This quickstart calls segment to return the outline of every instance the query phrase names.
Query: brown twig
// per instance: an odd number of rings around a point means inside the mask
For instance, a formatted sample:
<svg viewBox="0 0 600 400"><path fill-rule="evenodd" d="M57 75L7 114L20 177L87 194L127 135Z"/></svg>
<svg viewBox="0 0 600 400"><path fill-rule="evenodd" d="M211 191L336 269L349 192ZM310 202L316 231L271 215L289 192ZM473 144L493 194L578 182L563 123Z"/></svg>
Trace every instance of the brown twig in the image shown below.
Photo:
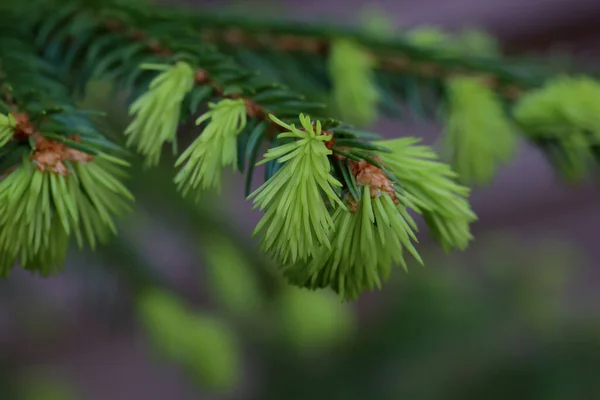
<svg viewBox="0 0 600 400"><path fill-rule="evenodd" d="M370 186L370 193L372 198L378 197L383 193L387 193L394 202L398 205L399 201L397 197L396 192L393 186L394 184L379 167L368 163L367 161L363 160L359 162L350 160L350 168L359 186ZM379 161L378 156L375 160Z"/></svg>
<svg viewBox="0 0 600 400"><path fill-rule="evenodd" d="M233 46L241 46L254 49L273 49L289 53L298 52L326 57L329 53L331 45L328 39L289 34L279 35L268 32L246 32L238 27L221 28L206 28L201 30L200 35L203 40L215 44L225 44ZM377 68L387 72L400 73L409 73L428 78L444 79L459 75L479 76L488 77L488 73L474 73L467 71L458 71L454 69L445 69L441 66L432 62L424 62L412 60L405 54L381 54L367 50L376 61ZM510 100L515 100L522 91L516 84L507 84L496 79L485 80L488 86Z"/></svg>
<svg viewBox="0 0 600 400"><path fill-rule="evenodd" d="M252 37L239 28L233 28L222 31L203 30L202 37L207 41L211 42L223 41L230 44L252 47L263 46L272 46L282 51L291 52L295 51L326 55L329 51L330 45L327 40L289 35L280 36L264 33ZM372 196L377 196L382 192L388 193L395 203L398 199L392 183L381 169L363 160L362 162L350 161L352 171L359 185L370 185ZM162 44L159 40L151 38L144 32L137 29L131 29L124 23L111 17L105 23L105 29L114 32L120 32L133 40L145 43L149 50L158 55L167 57L172 55L173 51ZM210 85L216 93L225 98L240 98L244 100L246 107L246 112L249 117L262 120L268 120L269 111L252 99L238 95L223 95L223 90L211 77L208 71L199 67L195 73L195 82L199 85ZM391 68L404 69L410 69L413 64L410 60L404 57L393 56L383 60L382 64ZM420 66L419 70L426 74L439 77L443 72L438 65L431 63L425 63ZM268 136L275 136L283 128L269 120ZM332 136L331 140L324 144L330 151L335 145L335 140L331 131L323 130L322 134Z"/></svg>
<svg viewBox="0 0 600 400"><path fill-rule="evenodd" d="M113 18L106 19L105 26L106 29L113 32L120 32L127 36L132 40L145 43L149 50L155 54L165 57L171 57L174 53L172 50L165 46L157 39L149 37L146 32L136 29L130 29L122 22ZM247 116L259 119L266 119L269 112L263 107L251 99L242 96L238 94L227 95L223 95L224 91L211 77L206 69L198 68L195 73L195 82L199 85L209 85L220 96L227 98L240 98L244 99L247 109ZM229 40L235 41L236 31L231 31L228 33L230 36Z"/></svg>
<svg viewBox="0 0 600 400"><path fill-rule="evenodd" d="M80 163L88 163L94 160L94 156L76 149L71 148L62 143L45 138L37 132L34 137L35 141L35 149L30 157L36 167L41 171L48 171L65 176L69 175L72 172L66 167L66 162L70 161ZM77 142L81 141L79 135L74 135L68 139Z"/></svg>
<svg viewBox="0 0 600 400"><path fill-rule="evenodd" d="M15 118L16 124L12 139L14 141L22 142L33 138L35 147L29 157L38 170L42 171L48 171L65 176L72 172L66 167L66 162L71 161L83 163L93 161L94 157L87 153L69 147L64 144L51 139L45 138L39 130L31 120L29 114L25 111L19 110L19 107L14 98L11 92L7 92L3 94L5 102L9 105L12 110L11 115ZM2 179L13 172L16 167L11 167L2 175ZM68 139L78 142L82 140L76 135Z"/></svg>

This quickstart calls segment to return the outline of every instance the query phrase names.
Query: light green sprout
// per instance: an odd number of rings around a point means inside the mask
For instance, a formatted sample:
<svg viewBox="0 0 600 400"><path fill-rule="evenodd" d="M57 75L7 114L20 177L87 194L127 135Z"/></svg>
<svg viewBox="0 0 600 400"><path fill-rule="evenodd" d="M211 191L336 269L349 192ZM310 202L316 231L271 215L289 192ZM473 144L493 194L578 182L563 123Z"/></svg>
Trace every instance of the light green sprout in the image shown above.
<svg viewBox="0 0 600 400"><path fill-rule="evenodd" d="M239 374L240 363L236 336L233 330L223 321L213 316L190 310L174 295L156 289L143 292L138 299L138 309L141 320L151 342L160 352L164 357L183 366L193 379L201 385L217 392L226 392L234 388Z"/></svg>
<svg viewBox="0 0 600 400"><path fill-rule="evenodd" d="M479 57L494 57L499 55L498 43L495 38L485 32L478 29L466 28L457 34L451 34L433 26L422 26L409 30L406 35L409 42L420 47L435 49L444 53L449 56L460 57L458 56L473 55Z"/></svg>
<svg viewBox="0 0 600 400"><path fill-rule="evenodd" d="M584 176L589 170L588 165L593 157L589 144L600 144L600 115L598 111L600 107L600 84L588 77L565 77L557 78L551 81L544 87L525 94L516 105L514 111L514 116L520 128L533 139L551 139L557 141L556 153L551 154L558 165L560 171L567 179L578 179Z"/></svg>
<svg viewBox="0 0 600 400"><path fill-rule="evenodd" d="M215 104L209 104L210 110L196 120L196 126L209 121L206 127L200 135L178 159L175 165L177 167L186 163L174 179L180 191L185 195L190 191L196 191L199 197L200 191L212 188L221 189L222 171L224 167L231 165L236 169L237 163L237 135L243 131L247 123L246 106L243 99L225 99Z"/></svg>
<svg viewBox="0 0 600 400"><path fill-rule="evenodd" d="M329 62L330 77L332 81L334 102L343 120L359 126L365 126L374 122L378 113L378 105L380 98L380 94L376 84L374 71L375 61L368 51L351 41L344 39L338 39L333 42Z"/></svg>
<svg viewBox="0 0 600 400"><path fill-rule="evenodd" d="M285 123L271 115L270 119L288 131L278 135L278 139L294 139L288 143L268 150L260 164L275 160L284 165L273 176L253 193L248 198L254 198L254 208L267 211L255 229L254 234L263 233L261 243L266 252L275 256L283 263L307 260L320 245L330 248L329 235L334 225L323 195L332 206L345 207L334 189L343 185L330 174L331 167L327 156L333 153L325 145L332 137L323 132L319 120L314 126L308 116L300 115L300 119L303 129Z"/></svg>
<svg viewBox="0 0 600 400"><path fill-rule="evenodd" d="M192 89L194 85L195 72L191 66L184 62L179 62L174 65L142 65L142 68L163 71L151 83L149 89L130 106L130 115L134 115L134 119L124 132L127 137L127 146L136 146L138 152L145 156L145 166L153 166L159 163L163 144L171 141L175 147L176 133L180 122L181 106L185 97Z"/></svg>
<svg viewBox="0 0 600 400"><path fill-rule="evenodd" d="M99 155L90 163L77 163L72 166L72 173L66 176L49 171L39 171L28 158L11 173L0 181L0 273L6 275L18 260L23 268L37 271L44 275L54 273L65 260L70 235L74 235L79 246L82 247L86 241L93 250L98 242L104 242L117 231L113 218L129 210L128 200L133 200L133 196L115 176L121 174L117 160L111 157Z"/></svg>
<svg viewBox="0 0 600 400"><path fill-rule="evenodd" d="M412 242L417 242L416 234L417 226L406 206L410 201L398 194L396 202L387 192L376 191L372 192L370 186L364 185L355 212L342 209L336 210L333 216L335 228L331 233L332 248L322 247L308 264L293 264L284 269L286 276L295 284L312 288L330 287L346 300L356 299L364 291L381 287L382 282L388 279L394 264L408 268L403 252L407 251L422 265L422 260Z"/></svg>
<svg viewBox="0 0 600 400"><path fill-rule="evenodd" d="M544 87L530 92L524 95L517 104L514 110L514 115L520 126L528 133L535 135L545 135L553 137L559 137L573 130L588 131L600 139L600 115L598 111L600 107L600 84L589 77L560 77L551 81Z"/></svg>
<svg viewBox="0 0 600 400"><path fill-rule="evenodd" d="M13 137L15 130L16 125L16 121L12 114L5 115L0 113L0 147L5 146Z"/></svg>
<svg viewBox="0 0 600 400"><path fill-rule="evenodd" d="M452 79L448 84L448 106L447 119L444 138L448 152L452 153L453 164L462 182L479 185L488 184L494 177L500 165L509 161L514 155L517 145L517 139L513 128L507 117L502 104L493 91L487 87L477 78L461 77Z"/></svg>
<svg viewBox="0 0 600 400"><path fill-rule="evenodd" d="M468 225L477 219L467 200L471 189L456 182L457 175L447 164L439 162L436 154L429 146L417 145L419 139L408 137L399 139L377 142L376 144L393 151L389 153L380 153L381 160L386 166L400 181L405 195L419 210L424 217L431 234L447 251L453 248L464 250L473 238Z"/></svg>
<svg viewBox="0 0 600 400"><path fill-rule="evenodd" d="M349 208L336 210L333 215L334 229L330 232L331 247L322 246L308 262L291 263L283 267L284 274L290 282L296 285L313 289L330 287L346 300L356 299L364 291L380 288L383 282L389 278L393 265L400 265L407 270L406 251L419 262L423 263L415 247L417 226L410 212L422 214L433 237L447 250L454 248L464 250L472 238L469 226L476 218L467 201L470 189L455 182L458 175L447 165L440 162L430 147L416 145L418 138L402 138L393 140L379 141L373 144L390 151L378 154L381 163L398 181L391 181L379 167L369 166L364 171L359 163L352 170L359 188L358 198L348 199Z"/></svg>

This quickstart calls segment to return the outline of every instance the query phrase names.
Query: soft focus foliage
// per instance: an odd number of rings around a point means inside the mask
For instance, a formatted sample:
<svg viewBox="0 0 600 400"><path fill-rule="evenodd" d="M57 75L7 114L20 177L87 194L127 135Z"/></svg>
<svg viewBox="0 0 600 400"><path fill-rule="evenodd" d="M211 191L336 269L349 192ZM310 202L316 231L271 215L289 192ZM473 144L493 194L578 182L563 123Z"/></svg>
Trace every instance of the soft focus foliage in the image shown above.
<svg viewBox="0 0 600 400"><path fill-rule="evenodd" d="M436 154L428 146L418 145L419 140L411 138L398 139L378 142L380 146L390 149L392 153L381 153L382 160L399 180L406 197L424 217L431 234L447 251L454 248L464 250L472 239L469 226L476 218L467 200L470 193L470 189L457 183L457 174L446 164L439 162Z"/></svg>
<svg viewBox="0 0 600 400"><path fill-rule="evenodd" d="M230 165L237 168L237 137L244 129L247 122L246 107L244 101L240 99L234 100L226 99L214 104L209 104L210 110L196 120L196 126L208 121L205 128L199 136L178 159L175 166L184 165L175 178L175 182L184 196L190 191L196 192L196 199L204 189L216 188L220 190L221 186L223 168Z"/></svg>
<svg viewBox="0 0 600 400"><path fill-rule="evenodd" d="M163 144L170 143L176 144L176 134L180 122L181 106L184 98L194 85L194 72L191 66L183 61L172 66L166 65L141 65L142 68L161 71L151 83L147 92L140 96L130 107L130 114L135 117L125 132L128 146L136 146L136 150L146 158L146 165L153 166L159 162Z"/></svg>
<svg viewBox="0 0 600 400"><path fill-rule="evenodd" d="M371 187L364 185L356 212L352 213L342 209L337 210L333 216L334 228L331 239L331 248L323 247L307 265L296 264L285 269L285 273L294 283L313 288L330 287L337 292L345 299L356 299L362 292L381 287L382 282L389 278L392 266L400 264L406 269L404 254L407 250L419 263L423 263L412 242L417 240L414 232L417 228L406 207L408 199L398 195L399 204L395 204L387 192L373 196Z"/></svg>
<svg viewBox="0 0 600 400"><path fill-rule="evenodd" d="M593 154L589 142L600 146L600 115L598 111L600 107L600 83L588 77L565 77L555 79L542 88L529 93L520 100L514 110L515 119L526 134L533 138L543 140L556 140L561 146L552 146L550 153L551 159L559 164L559 169L567 178L578 179L586 175L593 161Z"/></svg>
<svg viewBox="0 0 600 400"><path fill-rule="evenodd" d="M322 195L323 193L332 206L345 208L334 188L343 186L330 173L331 166L326 156L332 153L324 144L333 138L323 132L319 120L314 126L309 117L301 116L302 130L293 125L289 125L271 116L276 123L286 129L277 139L293 139L277 147L268 150L262 163L275 160L283 165L269 180L248 197L254 198L255 209L265 210L265 214L255 229L255 234L264 231L261 242L265 251L275 256L283 263L307 260L320 244L330 248L329 232L333 229L333 222Z"/></svg>
<svg viewBox="0 0 600 400"><path fill-rule="evenodd" d="M76 400L78 397L77 392L73 387L63 380L58 379L51 373L41 373L37 371L28 371L28 377L20 382L20 387L18 392L19 396L19 400Z"/></svg>
<svg viewBox="0 0 600 400"><path fill-rule="evenodd" d="M348 40L339 39L333 43L329 62L330 75L332 78L334 103L342 118L352 124L359 126L368 126L374 122L378 113L378 105L380 98L379 90L375 82L375 75L374 71L375 61L367 50Z"/></svg>
<svg viewBox="0 0 600 400"><path fill-rule="evenodd" d="M263 301L258 280L252 270L253 266L248 262L241 251L232 243L224 237L214 236L203 239L204 247L203 257L206 262L206 274L208 278L206 284L209 290L215 297L222 308L236 315L242 316L251 314L261 305Z"/></svg>
<svg viewBox="0 0 600 400"><path fill-rule="evenodd" d="M448 104L446 128L444 138L447 145L447 151L452 154L453 164L462 181L467 183L481 185L489 183L495 175L499 166L509 161L513 156L516 149L517 139L513 128L508 120L502 104L494 93L486 87L484 83L479 80L471 78L455 78L449 82Z"/></svg>
<svg viewBox="0 0 600 400"><path fill-rule="evenodd" d="M214 317L188 311L184 307L176 297L164 292L152 291L140 295L138 309L145 328L155 346L161 350L165 357L184 366L192 374L192 378L198 380L201 384L218 391L226 391L234 385L237 379L239 365L236 340L234 334L225 323Z"/></svg>
<svg viewBox="0 0 600 400"><path fill-rule="evenodd" d="M62 265L67 252L70 235L74 236L81 248L86 241L93 249L98 242L105 242L117 230L113 217L121 215L129 210L129 201L134 200L131 194L120 181L123 173L117 159L99 156L96 160L86 164L77 164L73 166L73 173L65 177L48 171L43 172L36 169L32 162L26 161L7 177L0 181L0 272L7 274L17 259L23 268L37 271L45 275L56 272Z"/></svg>
<svg viewBox="0 0 600 400"><path fill-rule="evenodd" d="M283 290L278 299L278 317L280 325L280 334L287 345L303 354L310 354L314 355L332 348L342 347L347 344L355 332L355 315L348 305L341 304L337 296L329 291L316 292L294 287L288 287Z"/></svg>
<svg viewBox="0 0 600 400"><path fill-rule="evenodd" d="M452 35L434 26L422 26L409 30L407 33L408 40L416 45L424 47L434 48L444 52L449 55L475 55L479 57L495 57L499 56L498 42L494 38L481 30L470 28L464 29L456 35Z"/></svg>
<svg viewBox="0 0 600 400"><path fill-rule="evenodd" d="M11 140L15 130L16 125L16 121L12 115L13 114L5 115L0 113L0 148L4 146Z"/></svg>

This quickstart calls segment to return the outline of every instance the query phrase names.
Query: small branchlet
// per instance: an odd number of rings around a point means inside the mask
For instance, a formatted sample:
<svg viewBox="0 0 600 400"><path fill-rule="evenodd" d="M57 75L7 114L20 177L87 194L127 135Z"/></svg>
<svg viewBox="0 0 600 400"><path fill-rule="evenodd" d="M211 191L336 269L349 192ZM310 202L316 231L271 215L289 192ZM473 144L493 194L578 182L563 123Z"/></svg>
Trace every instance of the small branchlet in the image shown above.
<svg viewBox="0 0 600 400"><path fill-rule="evenodd" d="M291 284L312 288L332 287L343 299L354 299L365 291L380 287L396 264L408 268L407 255L422 264L417 248L417 217L422 217L432 237L446 250L465 249L471 240L470 225L476 218L467 201L471 191L458 182L490 183L498 168L516 153L517 128L547 152L567 177L581 176L599 155L598 84L592 79L549 80L545 74L523 73L502 57L485 37L470 34L455 38L427 28L390 36L331 26L257 23L173 12L160 6L130 7L121 2L97 3L68 0L57 13L54 0L38 0L35 13L13 0L0 22L0 155L4 175L0 179L0 273L7 274L15 263L47 275L62 265L70 239L94 247L116 232L116 217L127 210L131 196L121 181L123 161L107 154L116 149L95 126L91 116L74 106L73 93L84 94L90 80L106 80L132 97L131 122L125 133L126 143L144 157L146 167L159 164L164 145L170 143L177 154L177 129L193 117L200 128L191 145L177 156L175 185L183 195L201 196L209 189L221 189L223 170L230 166L247 174L245 189L255 208L265 212L254 233L261 236L262 249L275 258ZM353 125L370 125L379 115L404 116L404 108L418 118L434 119L444 116L446 149L456 171L438 159L432 149L411 138L382 141L376 134L355 129ZM252 193L254 168L264 164L264 182ZM331 118L333 111L346 122Z"/></svg>

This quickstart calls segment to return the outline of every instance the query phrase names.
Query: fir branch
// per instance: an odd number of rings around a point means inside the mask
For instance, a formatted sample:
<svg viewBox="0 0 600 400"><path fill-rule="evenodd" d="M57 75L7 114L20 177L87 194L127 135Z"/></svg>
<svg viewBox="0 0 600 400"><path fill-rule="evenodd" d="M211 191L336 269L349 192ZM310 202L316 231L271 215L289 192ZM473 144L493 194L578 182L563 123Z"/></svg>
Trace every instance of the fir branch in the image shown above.
<svg viewBox="0 0 600 400"><path fill-rule="evenodd" d="M196 120L196 126L210 120L202 133L188 149L180 156L175 165L177 167L185 163L184 167L179 172L174 181L185 196L191 190L198 193L209 188L216 188L220 190L222 169L229 165L237 167L237 148L236 144L237 136L246 128L247 118L247 108L243 99L224 99L218 103L209 105L211 110Z"/></svg>
<svg viewBox="0 0 600 400"><path fill-rule="evenodd" d="M332 46L330 66L330 74L332 81L334 102L344 120L356 125L365 126L372 124L377 117L380 95L372 69L374 63L369 54L362 48L349 41L341 39L334 42Z"/></svg>
<svg viewBox="0 0 600 400"><path fill-rule="evenodd" d="M300 54L321 57L323 63L331 62L335 55L335 43L342 41L351 42L367 51L373 61L373 68L377 71L381 89L380 108L392 116L402 115L397 110L397 99L398 95L414 110L424 115L425 95L419 87L429 86L436 92L440 83L444 90L451 90L451 82L465 78L480 82L510 105L515 104L529 91L540 87L553 80L554 72L541 63L528 65L504 58L495 51L488 51L489 45L482 36L466 31L460 44L441 32L428 27L394 35L379 35L358 29L337 27L331 24L278 21L245 18L240 16L228 17L205 11L201 14L191 11L181 14L175 10L163 15L164 19L187 21L208 42L215 43L225 51L235 54L241 49L249 49L265 59L273 58L275 66L278 61L278 54ZM590 161L581 163L578 172L566 172L577 158L574 152L589 160L598 159L598 145L591 139L583 139L536 137L526 135L527 139L546 153L550 160L565 177L573 179L589 170ZM485 174L477 172L477 168L462 168L462 161L454 165L462 171L465 180L470 181L470 175L479 174L474 182L481 184L489 182L495 170L490 163ZM510 140L500 140L507 146L499 161L505 161L511 152ZM480 124L481 133L476 138L481 144L486 142L485 124ZM447 102L446 93L434 93L435 102ZM476 102L472 100L469 115L475 115ZM362 112L370 108L368 103L364 102ZM437 116L437 106L429 115ZM457 142L456 151L462 151ZM334 81L338 74L329 77ZM461 130L471 128L458 126ZM474 54L470 49L478 49ZM368 79L360 79L365 84Z"/></svg>
<svg viewBox="0 0 600 400"><path fill-rule="evenodd" d="M177 164L183 166L176 180L184 194L192 190L218 186L222 167L236 163L237 153L256 155L257 138L264 138L264 121L274 127L279 134L266 154L263 163L267 163L265 183L251 195L257 207L266 211L254 233L263 232L262 242L264 250L278 259L283 265L305 263L304 273L312 280L310 286L330 286L347 298L354 298L362 291L380 284L389 274L393 263L405 264L402 251L407 250L419 261L419 256L412 244L416 227L407 209L420 210L403 192L400 182L376 154L391 151L364 140L374 136L353 130L341 123L321 116L312 104L280 85L265 82L210 46L195 42L195 35L179 28L157 24L156 16L128 10L122 20L123 8L115 7L108 14L101 8L92 14L101 20L90 23L85 8L61 15L58 22L45 20L34 29L43 48L61 43L63 56L69 52L68 38L75 28L92 30L87 36L96 36L95 43L89 44L87 61L70 66L78 82L85 82L86 77L107 79L141 94L131 108L137 116L129 131L144 153L155 163L162 143L175 140L179 108L194 113L203 100L216 99L209 112L198 119L197 123L208 122L204 132L180 157ZM139 67L147 63L149 57L161 59L159 70L150 83L137 82ZM243 141L245 128L253 131L249 136L255 138L250 149L237 151L231 140ZM168 113L160 114L162 92L174 92L173 87L181 87L169 101ZM338 169L330 167L334 160L347 163L343 183L334 176ZM159 135L146 128L158 126L153 119L166 121L167 129L158 128ZM96 42L106 39L107 49L98 49ZM335 263L345 259L346 269L338 269ZM438 229L443 240L452 241L446 234ZM315 281L324 271L330 277ZM193 95L200 86L204 97ZM64 66L60 52L53 55ZM295 278L288 274L294 283L305 285ZM339 210L332 217L330 213L337 205ZM295 126L293 121L300 121L301 129ZM357 242L349 245L353 236ZM314 121L303 113L310 113Z"/></svg>
<svg viewBox="0 0 600 400"><path fill-rule="evenodd" d="M448 84L447 118L444 138L447 152L452 155L453 163L461 179L466 183L482 185L491 182L497 171L498 167L512 159L517 147L517 136L503 105L494 93L475 78L453 78Z"/></svg>
<svg viewBox="0 0 600 400"><path fill-rule="evenodd" d="M262 238L263 247L266 252L274 255L283 263L307 260L318 245L330 246L328 235L334 226L320 191L324 193L326 198L332 206L339 205L342 209L346 208L333 189L343 186L330 173L330 164L327 156L332 153L325 143L333 138L323 131L319 121L313 126L310 118L300 115L302 130L293 125L289 125L279 120L275 116L270 116L274 122L287 130L277 137L283 139L294 138L294 141L269 149L262 163L276 161L284 165L275 174L248 198L254 198L255 207L267 211L255 230L255 234L266 230Z"/></svg>
<svg viewBox="0 0 600 400"><path fill-rule="evenodd" d="M175 137L180 120L181 105L185 97L193 88L195 75L193 70L187 63L179 62L171 67L162 65L154 66L141 65L141 68L162 71L151 83L147 92L135 101L130 108L130 114L134 114L135 118L125 131L125 135L128 136L127 145L136 144L138 152L146 156L146 165L150 166L159 164L162 145L167 142L171 142L175 145Z"/></svg>
<svg viewBox="0 0 600 400"><path fill-rule="evenodd" d="M467 200L470 194L470 189L457 183L459 176L447 165L439 161L437 156L429 146L417 145L420 140L412 138L403 138L376 143L387 148L392 152L380 154L382 160L398 178L401 183L403 193L419 211L423 216L432 236L448 251L454 248L462 250L466 249L473 237L468 226L477 219Z"/></svg>
<svg viewBox="0 0 600 400"><path fill-rule="evenodd" d="M331 41L341 39L353 41L366 49L382 51L386 54L405 51L410 57L429 63L421 65L412 72L410 68L396 71L392 74L381 74L379 79L384 79L386 86L402 92L406 91L406 100L414 111L427 106L419 80L414 77L414 73L433 71L432 80L426 81L436 92L440 82L445 82L458 75L467 75L482 82L514 103L523 90L540 86L548 79L548 75L540 72L541 68L535 68L529 72L524 71L521 64L502 59L495 55L474 58L466 54L449 49L442 39L434 41L435 47L428 41L425 46L421 39L409 36L400 39L382 35L374 36L356 29L337 28L330 25L303 25L299 23L292 24L269 21L248 21L238 18L220 17L211 13L200 15L193 11L182 12L158 7L126 7L122 5L110 4L99 8L112 8L118 10L118 15L127 17L129 21L140 21L162 32L169 32L168 36L171 43L191 43L197 40L197 31L214 25L226 30L230 28L235 32L231 34L220 34L219 38L238 38L239 45L252 50L251 45L240 39L246 34L258 33L266 29L267 33L261 37L282 38L282 42L297 42L294 35L327 42L323 56L328 57ZM117 23L116 26L126 30L130 36L142 39L158 54L173 54L173 50L167 48L145 32L128 27L127 23ZM560 142L535 140L532 142L544 150L553 147L562 147ZM396 107L388 93L383 93L381 106L393 112ZM298 109L288 115L296 116L302 112L317 117L312 110ZM271 110L263 114L274 113L283 119L285 110ZM68 25L68 21L60 20L49 25L56 27ZM306 48L312 47L307 45L281 49L292 53L297 47ZM249 25L248 29L239 30L236 24ZM440 68L445 69L443 74L439 73ZM136 71L130 77L139 75ZM42 0L43 5L50 0ZM206 93L203 87L199 92ZM113 62L119 59L111 57ZM443 93L442 98L434 101L443 101ZM53 31L46 28L44 32ZM375 65L383 65L380 61ZM61 37L69 36L63 33ZM80 23L75 26L86 25Z"/></svg>
<svg viewBox="0 0 600 400"><path fill-rule="evenodd" d="M158 24L155 15L148 16L138 12L127 14L130 20L129 25L117 19L114 9L121 10L116 6L109 15L98 10L95 15L100 15L104 22L89 25L89 29L95 29L100 36L97 40L117 34L123 36L119 39L114 39L117 44L122 40L128 40L138 57L161 55L165 69L169 62L184 62L195 66L196 75L195 84L202 89L211 88L208 98L200 99L190 99L190 103L197 106L202 100L215 99L244 99L247 116L254 120L267 122L271 127L268 131L272 136L282 129L266 117L271 113L284 121L298 121L298 116L303 113L309 114L314 118L319 116L320 105L305 101L303 96L296 94L280 84L267 82L246 71L230 58L221 54L210 46L194 43L194 35L171 26L165 27ZM73 25L84 26L87 13L60 16L59 31L46 34L46 46L52 44L55 39L63 40L69 35L62 32L70 32ZM84 74L101 78L117 79L118 84L121 77L128 79L139 69L138 65L122 60L125 65L114 64L122 72L116 76L111 69L95 68L103 72L97 76L84 71L88 68L83 65ZM95 65L99 63L109 65L105 59L114 59L115 51L108 50L106 55L96 60L95 56L89 57L86 64ZM156 135L150 135L154 141L154 150L162 142ZM168 135L159 137L168 137L174 140L175 131L170 127ZM170 38L170 46L163 44L162 37ZM151 34L153 29L160 31L161 35L156 37ZM189 91L190 97L194 97L197 89ZM35 31L49 31L39 26ZM142 39L143 46L133 46ZM147 26L148 33L141 28ZM195 112L194 107L190 107L190 111ZM152 110L148 109L148 114L152 115ZM202 90L202 94L210 91Z"/></svg>
<svg viewBox="0 0 600 400"><path fill-rule="evenodd" d="M447 114L455 107L452 103L453 83L465 79L479 82L482 87L487 87L490 95L502 97L506 105L515 104L529 90L539 87L551 78L542 67L530 67L528 72L521 64L504 59L494 53L473 57L461 51L444 37L428 42L421 40L429 31L418 32L403 39L372 35L357 30L339 29L331 26L273 23L278 26L272 30L269 22L257 21L256 25L268 31L239 29L234 20L223 24L211 14L210 21L194 12L188 12L184 15L170 12L163 13L161 8L147 11L147 17L157 24L168 24L167 20L181 22L179 29L191 32L202 30L207 26L219 26L225 30L220 32L217 39L232 40L233 46L220 46L224 51L236 55L241 48L257 52L258 58L269 58L268 48L275 50L274 66L285 61L275 53L312 52L319 55L324 62L335 62L335 43L344 42L353 43L366 51L365 55L374 59L373 68L379 71L374 96L382 109L394 116L402 114L398 112L398 96L415 112L428 118L445 114L454 127L449 132L467 131L480 132L471 137L477 142L483 144L490 141L487 129L491 124L462 125L456 121L477 120L477 101L472 95L464 109L464 119ZM454 164L466 181L471 181L481 185L490 182L498 164L506 161L512 153L511 135L503 135L504 150L484 168L479 168L462 156L454 157ZM560 170L565 163L569 163L572 145L570 140L542 139L525 136L549 155ZM255 34L268 42L265 47L257 48L243 38ZM469 154L470 149L461 147L471 141L454 141L453 153ZM326 69L322 65L312 68L307 58L305 69L314 69L314 80L319 80ZM500 117L499 131L506 131L500 126L509 124L509 115L501 116L505 112L496 110L491 113ZM597 154L597 144L583 141L579 144L591 154ZM363 96L361 111L353 114L365 113L374 106L367 99L371 96ZM382 67L390 64L388 59L379 57L382 53L402 68L391 70ZM350 93L336 90L340 98L348 99L353 97ZM266 38L281 40L280 46L269 42ZM368 85L369 78L364 77L359 80L361 85ZM451 103L445 108L439 108L438 103ZM308 86L299 79L296 86ZM276 115L283 116L276 110L270 110ZM325 79L333 80L339 73ZM246 23L237 18L238 25ZM361 117L362 122L370 120Z"/></svg>
<svg viewBox="0 0 600 400"><path fill-rule="evenodd" d="M412 242L417 240L415 235L416 225L403 203L406 199L398 199L394 194L394 201L388 193L375 194L372 186L364 185L361 192L361 200L357 203L355 212L349 212L342 209L337 210L332 217L335 227L331 248L322 247L308 265L298 264L287 267L284 272L289 279L296 284L312 288L330 287L347 300L353 300L365 291L381 287L383 281L390 277L392 264L401 264L406 270L406 262L404 258L405 249L421 263L423 263Z"/></svg>
<svg viewBox="0 0 600 400"><path fill-rule="evenodd" d="M468 203L469 190L456 181L490 182L498 166L512 156L516 140L511 128L518 125L528 138L549 151L569 177L588 171L593 156L598 158L597 83L591 80L555 82L550 76L520 70L520 66L493 53L473 58L442 35L426 29L401 38L320 24L310 25L222 18L209 14L183 13L158 6L133 7L120 1L34 0L33 11L13 0L0 20L0 162L4 176L0 181L0 271L5 274L17 260L25 267L47 273L58 269L70 238L93 247L115 233L114 218L126 210L131 197L121 182L123 162L112 154L117 150L96 127L94 116L74 106L74 94L84 95L91 79L112 83L116 91L129 95L132 121L125 133L127 142L145 157L147 167L158 164L164 143L171 143L176 154L178 127L194 117L199 135L177 158L175 184L183 195L201 196L208 188L220 188L223 169L230 166L246 173L246 190L249 194L255 165L265 164L265 182L249 196L265 214L256 228L264 251L277 258L290 282L311 288L331 287L347 300L380 286L389 276L395 263L407 268L406 253L422 263L416 247L416 215L422 215L432 236L446 249L465 249L472 238L469 227L476 218ZM458 173L439 161L431 149L410 138L384 141L347 123L369 124L379 109L397 115L402 102L413 112L425 118L445 117L446 135ZM334 112L326 106L333 90ZM261 162L257 162L264 145L269 146ZM345 117L343 122L331 117L337 112Z"/></svg>
<svg viewBox="0 0 600 400"><path fill-rule="evenodd" d="M4 175L0 180L0 274L7 275L18 260L22 267L45 275L56 272L64 262L71 236L75 237L80 248L87 242L93 249L98 242L105 242L116 230L113 217L129 210L127 202L133 198L120 181L124 177L121 168L124 162L105 153L112 146L95 128L87 113L74 107L68 89L60 82L54 68L39 58L29 44L27 33L16 35L20 30L14 29L11 36L3 37L0 46L0 92L10 113L2 116L4 136L0 154Z"/></svg>
<svg viewBox="0 0 600 400"><path fill-rule="evenodd" d="M172 20L185 21L196 29L204 40L213 43L258 50L271 49L286 53L295 52L314 54L326 58L331 50L333 41L341 39L353 42L368 50L376 62L376 68L397 74L402 73L411 73L426 77L444 78L461 74L486 78L490 87L511 97L519 90L540 86L544 81L544 77L539 75L539 71L523 72L516 63L496 57L467 56L416 43L407 35L376 35L359 28L342 27L320 22L293 22L224 15L220 13L203 10L202 14L194 10L181 11L163 9L161 13L163 21Z"/></svg>
<svg viewBox="0 0 600 400"><path fill-rule="evenodd" d="M600 161L599 155L594 153L600 146L600 118L598 112L600 108L600 83L588 77L582 76L559 76L544 87L526 94L514 110L515 119L524 133L532 140L541 142L549 148L548 157L557 167L560 173L567 178L573 180L581 179L588 174L594 162Z"/></svg>

